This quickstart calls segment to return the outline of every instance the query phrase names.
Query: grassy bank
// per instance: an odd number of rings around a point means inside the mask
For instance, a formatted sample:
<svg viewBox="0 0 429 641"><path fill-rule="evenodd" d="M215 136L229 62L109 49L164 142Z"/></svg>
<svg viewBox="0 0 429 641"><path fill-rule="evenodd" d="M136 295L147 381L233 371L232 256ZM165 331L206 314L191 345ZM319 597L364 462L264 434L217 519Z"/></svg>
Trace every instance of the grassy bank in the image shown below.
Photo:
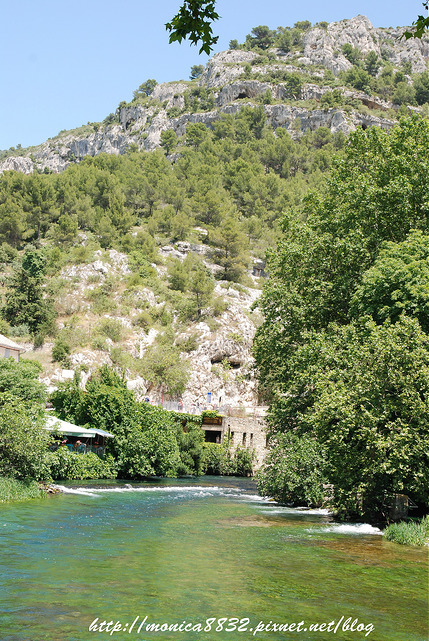
<svg viewBox="0 0 429 641"><path fill-rule="evenodd" d="M45 496L45 493L39 488L39 484L35 481L32 480L28 481L21 481L11 478L0 477L0 503L3 503L15 501L22 501L37 498L41 498Z"/></svg>
<svg viewBox="0 0 429 641"><path fill-rule="evenodd" d="M414 521L394 523L388 526L384 532L384 537L389 541L404 545L418 546L422 546L429 542L429 516L425 516L421 521Z"/></svg>

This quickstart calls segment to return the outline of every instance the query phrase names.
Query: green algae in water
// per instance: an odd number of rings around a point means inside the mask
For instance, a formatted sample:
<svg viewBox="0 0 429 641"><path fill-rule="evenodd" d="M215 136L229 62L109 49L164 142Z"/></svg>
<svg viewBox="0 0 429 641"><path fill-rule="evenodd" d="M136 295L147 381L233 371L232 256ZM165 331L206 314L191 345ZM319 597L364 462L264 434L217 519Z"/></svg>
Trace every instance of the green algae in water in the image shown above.
<svg viewBox="0 0 429 641"><path fill-rule="evenodd" d="M427 550L403 548L385 541L373 528L334 525L327 514L281 508L257 497L252 481L206 477L200 479L168 480L157 483L133 484L132 490L111 482L69 486L71 493L28 504L1 507L1 523L3 564L0 595L1 619L1 641L86 641L90 639L159 639L166 641L177 639L212 641L263 639L331 640L370 639L377 641L428 641L428 585ZM261 622L288 623L304 621L306 625L340 620L342 616L364 625L372 624L375 630L365 637L365 631L261 632L254 636L249 629ZM209 632L136 632L147 615L147 623L205 623L208 618L250 619L244 632L215 631L217 621ZM115 633L88 631L94 619L118 622L129 627L139 617L134 629Z"/></svg>

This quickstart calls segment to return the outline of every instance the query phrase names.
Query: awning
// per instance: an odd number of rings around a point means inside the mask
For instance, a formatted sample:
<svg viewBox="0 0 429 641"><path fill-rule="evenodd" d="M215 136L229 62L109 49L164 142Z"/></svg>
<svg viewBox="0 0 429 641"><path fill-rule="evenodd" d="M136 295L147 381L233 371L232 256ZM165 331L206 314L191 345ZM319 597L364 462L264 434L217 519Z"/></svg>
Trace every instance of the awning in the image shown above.
<svg viewBox="0 0 429 641"><path fill-rule="evenodd" d="M95 434L96 435L107 437L114 437L114 435L106 431L96 428L89 428L87 431Z"/></svg>
<svg viewBox="0 0 429 641"><path fill-rule="evenodd" d="M97 436L114 437L114 435L106 431L94 428L87 429L49 415L46 419L46 429L51 431L56 430L63 434L79 437L93 438Z"/></svg>

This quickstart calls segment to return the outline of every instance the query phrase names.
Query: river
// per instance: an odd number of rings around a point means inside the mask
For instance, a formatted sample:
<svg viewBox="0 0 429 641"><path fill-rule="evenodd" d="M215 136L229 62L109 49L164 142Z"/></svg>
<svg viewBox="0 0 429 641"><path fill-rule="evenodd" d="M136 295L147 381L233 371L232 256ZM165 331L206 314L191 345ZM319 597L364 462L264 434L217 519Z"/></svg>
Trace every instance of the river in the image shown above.
<svg viewBox="0 0 429 641"><path fill-rule="evenodd" d="M65 493L34 501L0 506L0 527L2 551L2 570L0 582L0 641L160 640L247 641L254 640L343 641L367 639L374 641L428 641L428 550L404 547L384 541L379 531L366 524L336 524L325 511L285 508L258 496L252 480L202 476L198 479L174 479L132 484L131 489L118 482L83 482L66 484ZM157 632L146 626L165 626Z"/></svg>

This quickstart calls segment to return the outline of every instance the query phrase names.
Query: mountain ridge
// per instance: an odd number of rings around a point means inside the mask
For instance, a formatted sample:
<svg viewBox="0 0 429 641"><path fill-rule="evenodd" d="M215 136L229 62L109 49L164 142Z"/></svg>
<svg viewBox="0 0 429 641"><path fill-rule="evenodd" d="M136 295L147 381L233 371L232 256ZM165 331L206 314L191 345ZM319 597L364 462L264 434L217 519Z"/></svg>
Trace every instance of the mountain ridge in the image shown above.
<svg viewBox="0 0 429 641"><path fill-rule="evenodd" d="M268 124L274 129L282 127L295 137L323 126L347 134L358 127L379 126L387 129L394 124L399 106L387 99L349 86L339 77L355 68L344 52L345 46L360 52L360 56L376 55L378 59L398 73L405 68L403 83L410 84L412 74L425 73L429 57L429 38L406 40L401 37L406 28L374 28L364 15L350 19L310 28L302 33L300 48L286 52L277 47L261 50L232 49L214 54L199 78L191 80L157 84L149 96L138 95L131 103L121 102L115 113L107 117L103 123L90 123L76 130L65 132L35 147L4 152L5 157L0 162L0 171L14 170L29 174L33 171L61 172L71 163L102 153L123 154L133 148L149 151L161 147L161 132L171 130L179 137L184 134L189 123L202 123L209 127L224 114L237 114L244 105L263 104ZM337 99L347 104L329 107L325 96L337 91ZM290 81L301 77L299 92L291 92ZM283 73L287 82L278 79ZM194 111L189 109L190 97Z"/></svg>

